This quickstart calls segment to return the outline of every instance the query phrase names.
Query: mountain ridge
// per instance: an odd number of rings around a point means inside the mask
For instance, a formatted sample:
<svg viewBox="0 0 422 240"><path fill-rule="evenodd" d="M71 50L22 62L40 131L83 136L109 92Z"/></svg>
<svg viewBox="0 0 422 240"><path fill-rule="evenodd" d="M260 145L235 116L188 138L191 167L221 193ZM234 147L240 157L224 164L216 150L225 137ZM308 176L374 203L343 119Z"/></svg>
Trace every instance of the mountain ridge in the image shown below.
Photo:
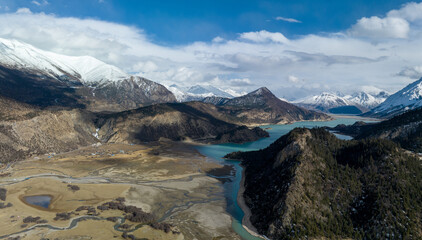
<svg viewBox="0 0 422 240"><path fill-rule="evenodd" d="M410 110L422 107L422 78L418 80L409 84L405 87L394 94L390 96L381 104L370 112L364 115L366 116L379 117L384 118L388 118L404 112Z"/></svg>

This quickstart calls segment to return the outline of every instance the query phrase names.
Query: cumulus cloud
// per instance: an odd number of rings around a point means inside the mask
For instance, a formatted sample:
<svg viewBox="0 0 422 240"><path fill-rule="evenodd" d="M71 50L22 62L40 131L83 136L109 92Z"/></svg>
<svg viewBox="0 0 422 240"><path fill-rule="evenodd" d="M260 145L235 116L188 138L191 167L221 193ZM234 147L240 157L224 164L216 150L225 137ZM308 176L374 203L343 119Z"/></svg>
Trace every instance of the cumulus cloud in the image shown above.
<svg viewBox="0 0 422 240"><path fill-rule="evenodd" d="M28 9L21 9L16 13L0 14L0 37L18 39L42 49L68 55L89 55L119 67L128 72L134 73L169 86L175 84L184 87L199 84L211 84L224 89L233 89L239 92L250 91L261 86L267 86L279 96L296 98L322 91L339 90L347 93L367 84L384 88L393 92L408 84L416 76L417 68L407 70L408 66L420 66L422 43L422 30L413 23L418 19L408 8L414 5L404 5L403 8L388 12L385 17L367 17L365 21L361 19L349 29L336 33L305 35L289 40L280 32L261 31L240 33L237 38L227 39L217 37L208 41L176 46L162 46L151 41L147 33L138 28L100 20L63 17L39 13L33 13ZM390 23L391 19L400 19L408 23L403 25L399 32L398 23ZM373 29L375 33L370 33L368 29Z"/></svg>
<svg viewBox="0 0 422 240"><path fill-rule="evenodd" d="M376 16L368 18L365 17L358 20L356 24L351 27L350 32L353 36L375 38L407 38L410 29L409 24L406 20L398 17L392 17L380 18Z"/></svg>
<svg viewBox="0 0 422 240"><path fill-rule="evenodd" d="M15 12L18 14L31 14L32 13L30 9L28 8L20 8Z"/></svg>
<svg viewBox="0 0 422 240"><path fill-rule="evenodd" d="M397 10L392 10L386 15L389 17L403 18L411 22L416 22L414 21L422 20L422 3L419 3L411 2L406 4L401 8Z"/></svg>
<svg viewBox="0 0 422 240"><path fill-rule="evenodd" d="M219 36L215 37L212 41L212 42L217 43L219 43L224 42L224 38L223 38Z"/></svg>
<svg viewBox="0 0 422 240"><path fill-rule="evenodd" d="M286 43L290 41L281 33L277 32L269 32L265 30L260 30L262 31L254 32L248 32L240 34L240 38L243 39L248 40L259 43L266 42Z"/></svg>
<svg viewBox="0 0 422 240"><path fill-rule="evenodd" d="M302 22L298 20L293 18L287 18L279 16L275 18L277 21L283 21L293 23L300 23Z"/></svg>

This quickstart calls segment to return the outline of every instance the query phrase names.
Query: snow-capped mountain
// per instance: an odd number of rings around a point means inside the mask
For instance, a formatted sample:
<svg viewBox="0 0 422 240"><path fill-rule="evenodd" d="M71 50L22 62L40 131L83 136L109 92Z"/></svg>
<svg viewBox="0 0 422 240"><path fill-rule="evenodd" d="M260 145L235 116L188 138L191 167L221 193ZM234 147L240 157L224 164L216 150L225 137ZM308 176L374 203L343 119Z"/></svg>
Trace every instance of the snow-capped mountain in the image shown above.
<svg viewBox="0 0 422 240"><path fill-rule="evenodd" d="M1 57L0 62L3 65L17 69L21 69L25 70L30 69L39 71L49 76L61 79L65 76L70 79L77 80L84 84L100 84L109 81L117 81L125 79L130 76L116 67L105 63L99 60L89 56L78 57L62 55L37 49L31 45L15 40L0 39L0 53Z"/></svg>
<svg viewBox="0 0 422 240"><path fill-rule="evenodd" d="M382 103L377 107L372 110L368 115L372 116L383 117L390 117L401 113L407 110L415 109L421 107L422 107L422 78L410 84L401 90L397 92L389 97Z"/></svg>
<svg viewBox="0 0 422 240"><path fill-rule="evenodd" d="M191 87L187 88L183 88L173 84L168 87L169 90L173 92L179 102L194 101L199 101L205 98L212 97L227 98L231 98L240 96L245 94L240 94L235 91L231 89L223 90L213 86L209 85L195 85Z"/></svg>
<svg viewBox="0 0 422 240"><path fill-rule="evenodd" d="M313 109L318 110L325 112L348 113L352 113L356 114L366 112L382 103L390 95L386 92L372 87L366 91L367 90L362 89L363 91L355 93L351 95L345 95L339 92L335 93L324 92L319 95L313 96L308 97L293 101L294 104L305 107L309 109Z"/></svg>
<svg viewBox="0 0 422 240"><path fill-rule="evenodd" d="M174 95L163 86L159 84L140 77L131 76L120 69L89 56L76 57L63 55L41 50L20 41L0 38L0 82L3 86L0 93L20 101L44 105L67 105L71 103L87 107L92 110L103 111L124 110L154 103L176 101Z"/></svg>
<svg viewBox="0 0 422 240"><path fill-rule="evenodd" d="M355 93L351 95L345 96L345 100L346 99L351 102L355 103L366 108L371 109L377 106L386 100L386 99L389 95L386 91L382 91L377 94L373 94L366 92L361 92Z"/></svg>
<svg viewBox="0 0 422 240"><path fill-rule="evenodd" d="M319 95L312 96L293 101L294 104L302 106L313 109L316 109L322 111L327 111L330 109L338 107L345 106L355 105L355 104L344 97L338 96L339 95L332 93L324 92Z"/></svg>

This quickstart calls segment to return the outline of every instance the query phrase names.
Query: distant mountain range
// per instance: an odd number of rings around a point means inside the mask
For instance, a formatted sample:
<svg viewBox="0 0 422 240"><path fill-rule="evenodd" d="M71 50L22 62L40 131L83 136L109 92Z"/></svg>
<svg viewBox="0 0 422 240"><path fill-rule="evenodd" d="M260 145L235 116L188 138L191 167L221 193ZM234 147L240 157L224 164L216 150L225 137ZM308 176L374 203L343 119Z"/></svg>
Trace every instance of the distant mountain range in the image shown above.
<svg viewBox="0 0 422 240"><path fill-rule="evenodd" d="M157 103L177 101L175 96L162 85L140 77L128 75L117 67L110 65L88 56L79 57L67 56L41 50L30 45L14 40L0 39L0 82L1 86L0 91L1 95L20 101L41 106L80 107L96 111L120 111Z"/></svg>
<svg viewBox="0 0 422 240"><path fill-rule="evenodd" d="M239 93L234 90L230 89L223 90L213 86L209 85L195 85L188 88L184 88L174 84L167 87L176 97L179 102L198 101L208 97L218 97L229 98L238 97L247 94L243 92Z"/></svg>
<svg viewBox="0 0 422 240"><path fill-rule="evenodd" d="M382 103L389 95L386 91L381 91L376 94L362 91L351 95L344 95L336 93L331 93L325 92L318 95L307 97L291 102L297 105L310 109L317 110L324 112L332 113L345 114L360 114L366 112Z"/></svg>

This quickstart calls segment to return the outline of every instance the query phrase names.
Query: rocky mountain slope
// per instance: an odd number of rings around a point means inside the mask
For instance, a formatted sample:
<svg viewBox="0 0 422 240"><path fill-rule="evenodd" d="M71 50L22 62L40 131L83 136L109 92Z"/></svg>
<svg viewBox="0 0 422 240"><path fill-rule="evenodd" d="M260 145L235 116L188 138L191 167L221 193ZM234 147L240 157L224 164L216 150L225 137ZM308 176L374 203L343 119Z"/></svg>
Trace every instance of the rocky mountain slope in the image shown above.
<svg viewBox="0 0 422 240"><path fill-rule="evenodd" d="M401 90L397 92L389 97L381 104L370 112L364 115L366 116L379 117L384 118L388 118L401 113L405 111L422 107L422 78L410 84Z"/></svg>
<svg viewBox="0 0 422 240"><path fill-rule="evenodd" d="M86 112L81 110L67 110L57 111L41 110L29 105L17 103L16 101L0 97L0 144L1 162L7 162L17 160L22 160L29 155L68 151L98 142L98 140L92 134L96 132L92 114Z"/></svg>
<svg viewBox="0 0 422 240"><path fill-rule="evenodd" d="M196 141L215 142L244 142L257 140L268 135L265 131L259 128L251 129L227 122L210 114L206 111L201 111L201 109L207 108L206 104L194 103L190 104L180 103L170 103L168 104L159 104L119 113L112 114L100 115L96 125L100 127L99 134L101 140L107 142L115 142L138 143L148 141L156 141L162 138L177 140L191 139Z"/></svg>
<svg viewBox="0 0 422 240"><path fill-rule="evenodd" d="M243 96L229 99L228 98L212 97L203 99L203 102L214 104L219 108L219 112L224 112L224 114L228 116L234 121L242 122L244 124L283 124L297 121L312 120L327 120L331 118L323 113L319 113L299 107L281 100L272 94L267 88L263 87Z"/></svg>
<svg viewBox="0 0 422 240"><path fill-rule="evenodd" d="M238 152L225 156L231 159L241 159L245 170L245 187L244 198L252 213L251 221L260 233L271 239L422 239L422 197L420 190L422 179L422 167L419 158L407 153L392 141L376 139L355 141L340 140L323 129L295 129L263 150L252 152Z"/></svg>
<svg viewBox="0 0 422 240"><path fill-rule="evenodd" d="M163 86L159 84L140 77L131 76L114 66L110 65L88 56L80 57L66 56L44 51L27 44L14 40L0 39L0 83L2 87L0 91L1 95L23 102L41 106L54 106L87 108L93 111L120 111L157 103L176 101L174 95Z"/></svg>

